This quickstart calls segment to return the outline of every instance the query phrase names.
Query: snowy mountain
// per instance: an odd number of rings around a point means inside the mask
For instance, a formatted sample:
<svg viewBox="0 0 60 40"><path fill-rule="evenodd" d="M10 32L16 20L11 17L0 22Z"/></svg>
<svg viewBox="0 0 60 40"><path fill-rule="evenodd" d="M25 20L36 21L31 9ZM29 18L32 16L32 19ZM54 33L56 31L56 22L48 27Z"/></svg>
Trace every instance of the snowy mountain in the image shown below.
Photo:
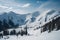
<svg viewBox="0 0 60 40"><path fill-rule="evenodd" d="M52 20L55 16L60 15L59 11L55 10L49 10L47 11L43 12L45 13L40 13L39 11L33 12L35 13L23 14L18 14L14 12L10 11L11 12L7 12L1 13L0 18L0 19L2 22L5 18L7 22L7 24L9 19L10 19L14 22L15 26L17 24L19 24L19 26L28 25L26 26L34 27L38 27L45 24L46 23Z"/></svg>
<svg viewBox="0 0 60 40"><path fill-rule="evenodd" d="M25 14L18 14L14 12L10 11L11 12L7 12L1 13L0 18L1 22L2 21L5 19L7 22L7 24L10 18L16 26L16 24L20 24L18 25L21 26L27 23L29 19L30 20L32 20L29 22L34 22L36 18L40 13L38 11L33 13ZM30 17L31 15L31 19ZM37 14L37 15L36 16L36 14Z"/></svg>
<svg viewBox="0 0 60 40"><path fill-rule="evenodd" d="M59 40L60 38L59 39L60 36L59 37L60 30L56 31L55 30L50 33L47 32L48 30L45 32L41 33L41 27L47 23L48 23L54 19L58 18L59 16L60 18L60 12L55 10L49 10L43 13L45 14L40 13L42 14L39 13L39 12L35 12L31 14L24 14L24 15L13 13L15 12L2 13L4 14L0 15L1 18L0 19L1 21L5 19L7 20L7 23L10 18L15 24L19 24L19 25L18 29L17 27L16 29L13 28L9 29L8 28L9 34L12 30L16 30L17 34L20 30L21 32L21 29L25 30L24 29L24 27L26 27L27 25L28 29L27 28L29 35L25 36L26 35L22 36L18 35L18 39L17 36L15 35L11 36L11 35L6 36L2 36L4 37L0 39L0 40L4 40L5 39L10 40L12 38L14 40L15 40L14 38L15 36L16 40L17 40L17 39L20 40L21 39L22 40L27 39L25 40L29 39L27 40L34 40L32 39L36 40L49 40L47 39L52 40L54 40L52 39L57 40L58 39ZM37 15L36 16L37 13L39 14ZM19 28L20 27L22 27L22 28ZM1 33L1 32L0 31L0 33ZM32 37L33 37L34 38L32 38ZM52 37L52 38L51 39L51 37ZM55 38L56 38L57 39L55 39ZM35 13L35 14L34 14L34 13Z"/></svg>
<svg viewBox="0 0 60 40"><path fill-rule="evenodd" d="M28 28L29 27L33 27L34 30L40 29L42 26L48 23L53 20L56 20L56 18L60 17L60 15L59 11L55 10L49 10L47 11L43 13L42 13L37 17L36 18L35 22L31 23L27 23Z"/></svg>
<svg viewBox="0 0 60 40"><path fill-rule="evenodd" d="M36 21L37 21L43 25L44 24L52 20L56 17L60 15L59 11L55 10L47 10L49 11L45 11L45 12L40 14L37 18Z"/></svg>

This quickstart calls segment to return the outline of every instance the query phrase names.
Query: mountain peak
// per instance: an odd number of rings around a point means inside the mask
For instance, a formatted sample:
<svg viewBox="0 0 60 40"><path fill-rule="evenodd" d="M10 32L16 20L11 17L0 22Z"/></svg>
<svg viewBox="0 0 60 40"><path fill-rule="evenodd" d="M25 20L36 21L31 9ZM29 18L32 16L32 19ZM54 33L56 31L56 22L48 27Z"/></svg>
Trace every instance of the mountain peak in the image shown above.
<svg viewBox="0 0 60 40"><path fill-rule="evenodd" d="M11 13L15 14L15 12L11 11L7 13Z"/></svg>

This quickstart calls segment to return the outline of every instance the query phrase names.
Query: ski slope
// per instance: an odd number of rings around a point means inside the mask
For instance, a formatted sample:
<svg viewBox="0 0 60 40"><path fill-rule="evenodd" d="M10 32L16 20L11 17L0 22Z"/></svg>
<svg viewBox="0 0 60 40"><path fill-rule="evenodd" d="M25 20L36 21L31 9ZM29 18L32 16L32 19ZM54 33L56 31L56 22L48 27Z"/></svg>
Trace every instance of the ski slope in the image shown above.
<svg viewBox="0 0 60 40"><path fill-rule="evenodd" d="M29 30L31 34L31 35L28 36L28 35L26 36L26 35L22 36L19 35L20 36L12 35L10 36L9 34L8 36L3 36L3 38L1 38L0 40L60 40L60 30L57 31L53 31L51 33L49 33L46 31L46 32L40 33L40 29L37 30ZM8 37L9 37L9 38ZM8 39L7 38L8 38Z"/></svg>

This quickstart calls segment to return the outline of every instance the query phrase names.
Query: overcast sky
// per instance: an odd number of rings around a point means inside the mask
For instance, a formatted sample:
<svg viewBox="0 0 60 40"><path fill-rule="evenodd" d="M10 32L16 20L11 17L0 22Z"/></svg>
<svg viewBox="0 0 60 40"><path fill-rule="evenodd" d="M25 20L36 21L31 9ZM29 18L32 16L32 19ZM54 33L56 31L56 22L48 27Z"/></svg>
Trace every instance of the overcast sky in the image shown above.
<svg viewBox="0 0 60 40"><path fill-rule="evenodd" d="M22 14L31 13L37 10L38 9L40 10L44 8L50 8L48 7L52 4L56 6L59 6L60 8L59 2L60 4L60 1L58 0L0 0L0 12L6 12L13 11L17 13ZM55 3L53 2L58 3L56 5L52 3ZM50 3L49 4L49 2L50 2ZM54 7L54 6L53 5L53 7ZM56 7L55 6L55 8L56 8ZM39 8L40 8L41 9L39 9Z"/></svg>

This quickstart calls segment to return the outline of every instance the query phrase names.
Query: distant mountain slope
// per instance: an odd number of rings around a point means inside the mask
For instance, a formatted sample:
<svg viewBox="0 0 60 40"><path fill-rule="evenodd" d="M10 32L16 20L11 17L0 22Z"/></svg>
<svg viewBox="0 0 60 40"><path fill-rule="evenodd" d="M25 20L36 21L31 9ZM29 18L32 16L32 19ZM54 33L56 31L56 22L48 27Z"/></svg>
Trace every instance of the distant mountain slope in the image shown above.
<svg viewBox="0 0 60 40"><path fill-rule="evenodd" d="M36 18L40 13L38 11L33 13L27 14L18 14L14 12L10 11L11 12L5 12L1 13L0 18L0 19L2 22L5 18L7 21L7 23L10 18L14 23L15 24L19 24L20 26L26 24L27 21L28 23L28 20L32 20L29 22L34 22L34 21ZM29 15L32 17L27 19L27 15L29 17ZM37 14L37 15L36 16L36 14Z"/></svg>

